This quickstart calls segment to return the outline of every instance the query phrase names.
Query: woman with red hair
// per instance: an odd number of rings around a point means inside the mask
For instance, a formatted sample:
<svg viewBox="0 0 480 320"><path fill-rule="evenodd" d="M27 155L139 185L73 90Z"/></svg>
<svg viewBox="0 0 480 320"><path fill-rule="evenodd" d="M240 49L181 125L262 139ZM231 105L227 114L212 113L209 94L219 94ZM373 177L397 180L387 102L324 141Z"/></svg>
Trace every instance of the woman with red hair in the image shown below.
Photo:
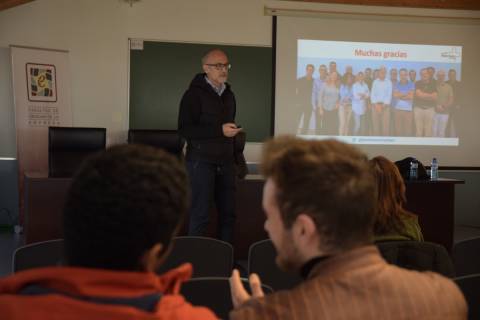
<svg viewBox="0 0 480 320"><path fill-rule="evenodd" d="M400 172L394 163L382 156L378 156L370 160L370 166L377 183L377 209L375 214L374 233L375 241L414 240L419 241L423 241L423 236L418 221L418 217L414 214L407 211L404 207L406 200L405 192L406 188Z"/></svg>

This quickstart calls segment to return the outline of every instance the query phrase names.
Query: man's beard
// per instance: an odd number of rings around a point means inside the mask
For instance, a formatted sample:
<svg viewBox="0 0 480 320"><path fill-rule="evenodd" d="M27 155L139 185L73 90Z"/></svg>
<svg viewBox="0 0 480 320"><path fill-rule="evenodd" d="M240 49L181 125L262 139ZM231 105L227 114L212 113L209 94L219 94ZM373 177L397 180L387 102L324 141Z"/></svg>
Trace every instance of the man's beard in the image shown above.
<svg viewBox="0 0 480 320"><path fill-rule="evenodd" d="M284 235L284 236L280 245L280 249L277 249L276 263L281 270L286 272L293 273L298 273L302 265L302 261L300 255L299 257L299 252L293 242L293 240L290 236Z"/></svg>

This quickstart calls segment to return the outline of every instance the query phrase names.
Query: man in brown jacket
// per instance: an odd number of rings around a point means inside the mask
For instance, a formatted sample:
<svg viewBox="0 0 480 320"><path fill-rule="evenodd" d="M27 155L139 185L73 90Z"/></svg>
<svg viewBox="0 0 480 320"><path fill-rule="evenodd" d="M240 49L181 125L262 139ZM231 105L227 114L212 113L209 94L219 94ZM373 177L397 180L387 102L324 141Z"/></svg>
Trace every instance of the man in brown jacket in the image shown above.
<svg viewBox="0 0 480 320"><path fill-rule="evenodd" d="M247 293L241 283L236 269L231 278L232 299L235 308L230 315L231 319L442 319L467 319L467 307L462 294L452 281L432 272L419 272L402 269L386 263L372 242L372 224L373 220L375 184L367 165L367 157L354 147L335 141L308 141L283 136L267 143L264 152L262 167L266 180L263 197L263 205L266 215L265 228L278 252L276 262L282 269L300 273L306 280L293 289L264 296L260 288L260 279L255 275L250 276L253 298Z"/></svg>

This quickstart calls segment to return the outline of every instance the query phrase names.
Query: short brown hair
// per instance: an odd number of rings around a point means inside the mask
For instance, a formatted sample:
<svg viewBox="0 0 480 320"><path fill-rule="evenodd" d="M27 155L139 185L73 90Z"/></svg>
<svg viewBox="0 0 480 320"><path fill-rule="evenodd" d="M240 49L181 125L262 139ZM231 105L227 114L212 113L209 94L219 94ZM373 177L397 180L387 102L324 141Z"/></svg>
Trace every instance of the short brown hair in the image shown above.
<svg viewBox="0 0 480 320"><path fill-rule="evenodd" d="M315 222L318 231L322 238L322 246L334 250L346 250L362 244L371 242L372 234L373 215L375 210L374 192L375 188L374 181L368 166L368 159L365 154L354 147L335 140L311 141L288 136L284 136L268 141L265 146L262 162L262 171L266 178L271 178L275 184L277 192L276 199L285 227L290 229L298 215L304 213L309 215Z"/></svg>
<svg viewBox="0 0 480 320"><path fill-rule="evenodd" d="M402 233L404 229L403 217L413 215L403 208L406 202L406 188L400 172L395 164L383 156L378 156L370 160L370 166L377 185L377 209L375 214L374 235L383 235L393 233Z"/></svg>

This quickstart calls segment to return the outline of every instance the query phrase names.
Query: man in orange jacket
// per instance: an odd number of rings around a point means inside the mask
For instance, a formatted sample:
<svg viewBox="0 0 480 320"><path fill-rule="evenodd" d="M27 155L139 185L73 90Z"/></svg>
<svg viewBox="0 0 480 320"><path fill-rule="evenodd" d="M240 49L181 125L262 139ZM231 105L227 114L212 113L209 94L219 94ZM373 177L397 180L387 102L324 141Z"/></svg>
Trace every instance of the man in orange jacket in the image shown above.
<svg viewBox="0 0 480 320"><path fill-rule="evenodd" d="M64 231L66 267L51 267L27 270L0 280L0 316L2 320L17 319L191 319L217 319L208 308L190 306L179 293L181 283L189 279L192 272L191 265L186 264L159 276L154 273L167 256L171 242L186 213L188 201L187 176L183 167L175 158L160 150L145 146L125 145L113 147L88 159L74 178L68 194L64 211Z"/></svg>

